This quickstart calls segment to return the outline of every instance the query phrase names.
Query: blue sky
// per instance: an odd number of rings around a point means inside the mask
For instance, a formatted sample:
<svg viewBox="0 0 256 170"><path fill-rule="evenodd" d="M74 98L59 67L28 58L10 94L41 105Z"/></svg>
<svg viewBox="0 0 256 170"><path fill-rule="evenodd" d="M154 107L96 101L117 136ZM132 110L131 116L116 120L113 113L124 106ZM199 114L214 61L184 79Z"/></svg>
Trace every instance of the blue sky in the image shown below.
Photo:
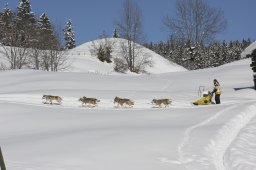
<svg viewBox="0 0 256 170"><path fill-rule="evenodd" d="M114 28L115 21L119 19L118 15L120 14L123 2L123 0L30 0L33 12L39 15L44 12L47 13L51 21L63 27L65 23L69 18L72 20L77 42L78 45L95 39L105 31L108 35L112 35ZM249 38L255 41L256 37L256 15L255 10L256 4L256 0L208 0L209 4L212 6L220 8L224 11L224 14L228 22L228 26L225 32L217 36L217 39L222 40L240 40ZM168 37L168 33L162 23L163 16L174 14L175 4L176 0L133 0L138 4L142 11L143 17L143 29L147 42L154 41L152 42L166 41ZM0 3L1 9L3 8L5 3L8 3L12 9L16 9L19 0L1 0Z"/></svg>

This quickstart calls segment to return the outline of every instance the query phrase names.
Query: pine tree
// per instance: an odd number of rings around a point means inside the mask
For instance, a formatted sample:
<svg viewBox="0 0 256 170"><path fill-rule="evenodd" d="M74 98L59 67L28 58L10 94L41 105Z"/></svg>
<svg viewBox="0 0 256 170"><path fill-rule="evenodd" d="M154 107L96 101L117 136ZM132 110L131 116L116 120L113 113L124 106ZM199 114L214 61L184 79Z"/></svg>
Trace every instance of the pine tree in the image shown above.
<svg viewBox="0 0 256 170"><path fill-rule="evenodd" d="M17 32L16 17L14 12L9 8L8 4L7 3L5 7L2 12L0 21L1 20L0 24L1 34L3 36L1 42L4 44L2 45L11 46L17 46L19 45L17 39L18 35Z"/></svg>
<svg viewBox="0 0 256 170"><path fill-rule="evenodd" d="M0 41L5 45L10 45L10 41L9 43L8 38L9 36L8 35L11 31L13 27L14 21L14 14L10 8L9 9L8 4L6 4L5 9L4 7L3 12L0 13Z"/></svg>
<svg viewBox="0 0 256 170"><path fill-rule="evenodd" d="M71 49L75 47L76 47L75 42L75 37L73 29L71 20L69 19L65 26L65 28L63 30L64 34L64 38L66 42L65 46L66 48L67 49Z"/></svg>
<svg viewBox="0 0 256 170"><path fill-rule="evenodd" d="M42 31L48 32L50 33L52 32L52 28L51 23L48 17L44 12L40 17L38 21L38 28Z"/></svg>
<svg viewBox="0 0 256 170"><path fill-rule="evenodd" d="M12 19L14 14L10 8L9 9L8 4L6 4L5 8L4 8L2 13L1 11L1 22L0 20L1 26L8 27L11 25Z"/></svg>
<svg viewBox="0 0 256 170"><path fill-rule="evenodd" d="M256 49L254 49L251 55L252 59L251 57L252 61L253 62L249 65L251 66L254 73L253 78L254 76L254 88L256 91Z"/></svg>
<svg viewBox="0 0 256 170"><path fill-rule="evenodd" d="M16 19L17 29L19 31L18 36L19 34L18 40L20 43L22 47L30 47L34 40L36 35L35 36L36 28L36 20L34 14L31 10L31 6L29 0L20 0L20 2L17 8L17 15Z"/></svg>
<svg viewBox="0 0 256 170"><path fill-rule="evenodd" d="M48 17L44 12L40 17L38 21L38 27L39 31L38 29L40 35L39 39L41 44L41 48L44 49L50 49L48 48L54 44L52 43L55 39L54 37L51 23Z"/></svg>
<svg viewBox="0 0 256 170"><path fill-rule="evenodd" d="M24 23L25 22L27 22L29 24L35 24L36 22L35 17L33 12L31 12L31 6L29 0L21 0L17 8L17 12L18 20L19 20Z"/></svg>
<svg viewBox="0 0 256 170"><path fill-rule="evenodd" d="M41 55L41 67L43 70L52 71L58 71L62 66L65 67L64 65L65 63L65 56L63 56L63 54L61 50L61 44L55 30L54 31L51 23L48 17L44 12L40 17L38 23L38 27L40 34L40 48L44 50L43 53L43 55Z"/></svg>
<svg viewBox="0 0 256 170"><path fill-rule="evenodd" d="M2 29L3 25L3 20L2 22L3 14L1 10L0 13L0 44L2 42L3 34L3 27Z"/></svg>
<svg viewBox="0 0 256 170"><path fill-rule="evenodd" d="M117 29L114 29L113 38L119 38L119 37Z"/></svg>

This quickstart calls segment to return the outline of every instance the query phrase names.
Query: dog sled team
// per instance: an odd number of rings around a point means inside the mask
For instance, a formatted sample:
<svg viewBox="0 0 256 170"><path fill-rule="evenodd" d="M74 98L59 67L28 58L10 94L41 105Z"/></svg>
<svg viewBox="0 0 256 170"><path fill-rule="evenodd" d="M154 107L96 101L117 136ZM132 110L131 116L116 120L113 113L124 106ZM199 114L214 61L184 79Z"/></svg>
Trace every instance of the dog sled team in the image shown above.
<svg viewBox="0 0 256 170"><path fill-rule="evenodd" d="M125 98L115 97L113 103L115 105L118 107L127 107L132 108L134 105L134 101L133 101L130 99ZM84 96L80 98L79 97L78 101L81 102L82 106L95 107L101 101L95 98L88 98ZM58 96L48 95L43 95L42 99L45 100L44 104L59 104L59 106L62 102L62 98ZM164 106L166 107L168 106L173 102L169 99L153 99L151 102L152 105L160 107Z"/></svg>
<svg viewBox="0 0 256 170"><path fill-rule="evenodd" d="M203 105L216 104L220 104L220 94L221 96L220 85L219 83L215 78L213 82L214 84L214 88L212 92L208 91L205 91L201 94L203 95L202 98L199 99L192 103L195 105ZM116 97L115 96L113 104L117 106L118 107L127 107L131 108L133 107L135 103L131 99ZM95 98L88 98L84 96L78 99L80 100L77 101L81 102L82 106L86 106L95 107L101 101ZM61 104L62 102L62 98L58 96L47 95L43 95L42 99L46 100L45 101L44 103L54 104L53 103L53 102L56 104ZM168 99L153 99L150 103L154 106L160 107L161 108L162 106L166 107L170 105L172 102L172 100ZM212 102L212 97L214 93L215 95L215 102L216 103Z"/></svg>

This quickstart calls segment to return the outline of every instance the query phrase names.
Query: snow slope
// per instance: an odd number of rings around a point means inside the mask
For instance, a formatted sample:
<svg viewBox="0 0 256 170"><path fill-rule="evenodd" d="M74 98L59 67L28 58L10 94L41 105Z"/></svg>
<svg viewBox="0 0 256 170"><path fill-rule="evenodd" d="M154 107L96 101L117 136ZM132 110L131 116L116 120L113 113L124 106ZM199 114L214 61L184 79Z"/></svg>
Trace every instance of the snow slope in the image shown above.
<svg viewBox="0 0 256 170"><path fill-rule="evenodd" d="M129 75L113 75L72 72L61 72L57 73L28 70L10 71L0 72L0 142L8 170L104 170L173 170L255 170L256 150L256 116L256 93L253 89L252 72L249 66L250 60L246 59L215 68L200 70L135 76ZM220 81L222 92L221 105L199 106L192 106L191 102L198 99L198 86L205 86L207 90L212 90L212 81L215 77ZM115 96L130 98L135 102L134 108L122 108L114 105L113 100ZM78 100L80 96L95 97L102 101L95 107L82 107ZM42 94L60 95L63 99L62 105L43 104ZM150 102L154 98L170 98L174 101L168 108L159 108L152 106Z"/></svg>
<svg viewBox="0 0 256 170"><path fill-rule="evenodd" d="M93 43L98 44L105 40L106 39L101 39L89 42L88 42L77 47L69 51L68 54L71 59L72 64L68 71L75 72L87 72L94 73L107 74L111 74L115 73L113 70L113 64L103 63L99 61L96 57L91 55L91 49L93 49ZM145 70L149 73L153 73L153 74L170 72L185 71L186 69L174 63L169 61L161 56L150 50L142 46L139 46L139 51L141 51L141 55L144 54L151 58L153 65L152 67L147 66ZM122 56L121 50L122 48L120 44L124 43L127 44L127 40L122 39L118 38L108 38L107 41L114 45L113 46L112 58L121 58Z"/></svg>
<svg viewBox="0 0 256 170"><path fill-rule="evenodd" d="M247 55L252 53L253 50L256 49L256 41L252 43L241 53L241 58L246 58Z"/></svg>

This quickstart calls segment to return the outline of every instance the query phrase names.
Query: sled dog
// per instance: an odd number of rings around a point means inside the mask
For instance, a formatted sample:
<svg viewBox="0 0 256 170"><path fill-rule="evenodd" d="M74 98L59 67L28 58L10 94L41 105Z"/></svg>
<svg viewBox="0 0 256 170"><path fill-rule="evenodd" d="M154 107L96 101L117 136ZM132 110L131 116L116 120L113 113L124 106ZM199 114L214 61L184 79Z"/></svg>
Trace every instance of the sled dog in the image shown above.
<svg viewBox="0 0 256 170"><path fill-rule="evenodd" d="M54 103L52 102L55 101L59 104L61 104L62 100L62 98L58 96L47 95L43 95L42 99L45 99L45 103L50 102L50 104Z"/></svg>
<svg viewBox="0 0 256 170"><path fill-rule="evenodd" d="M85 97L80 98L79 100L82 104L82 106L88 104L86 105L90 105L94 107L98 104L96 103L101 101L95 98L88 98L84 96Z"/></svg>
<svg viewBox="0 0 256 170"><path fill-rule="evenodd" d="M169 99L153 99L151 103L154 105L161 107L163 103L164 106L165 104L165 108L166 107L171 104L172 101Z"/></svg>
<svg viewBox="0 0 256 170"><path fill-rule="evenodd" d="M126 106L133 107L134 103L134 102L129 99L122 98L116 97L114 99L114 104L117 103L117 106L122 106L123 108L124 104Z"/></svg>

